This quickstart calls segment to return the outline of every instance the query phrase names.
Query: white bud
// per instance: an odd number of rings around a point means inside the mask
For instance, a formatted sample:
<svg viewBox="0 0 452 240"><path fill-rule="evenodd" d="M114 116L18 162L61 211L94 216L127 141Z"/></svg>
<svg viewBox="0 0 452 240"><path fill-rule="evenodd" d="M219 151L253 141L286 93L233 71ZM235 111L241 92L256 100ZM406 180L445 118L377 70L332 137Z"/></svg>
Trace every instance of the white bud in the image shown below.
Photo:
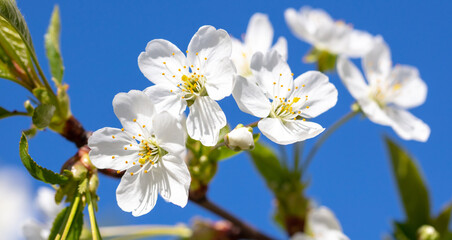
<svg viewBox="0 0 452 240"><path fill-rule="evenodd" d="M418 230L418 239L421 240L437 240L439 239L439 235L435 228L429 225L422 225Z"/></svg>
<svg viewBox="0 0 452 240"><path fill-rule="evenodd" d="M251 127L246 127L242 125L244 124L240 124L224 137L225 142L226 146L233 150L237 151L242 150L250 150L254 148L253 130Z"/></svg>

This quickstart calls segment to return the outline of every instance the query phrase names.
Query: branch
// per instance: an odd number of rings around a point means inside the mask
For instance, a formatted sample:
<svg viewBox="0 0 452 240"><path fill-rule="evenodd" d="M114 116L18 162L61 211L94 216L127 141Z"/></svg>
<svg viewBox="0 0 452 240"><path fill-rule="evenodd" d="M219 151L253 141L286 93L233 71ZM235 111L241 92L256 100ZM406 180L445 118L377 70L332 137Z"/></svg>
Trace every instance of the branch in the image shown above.
<svg viewBox="0 0 452 240"><path fill-rule="evenodd" d="M258 231L244 222L228 212L214 203L210 201L207 197L199 198L195 197L190 191L189 200L193 202L199 206L214 213L219 216L229 221L237 227L238 232L237 237L240 238L250 239L265 240L269 240L274 239Z"/></svg>

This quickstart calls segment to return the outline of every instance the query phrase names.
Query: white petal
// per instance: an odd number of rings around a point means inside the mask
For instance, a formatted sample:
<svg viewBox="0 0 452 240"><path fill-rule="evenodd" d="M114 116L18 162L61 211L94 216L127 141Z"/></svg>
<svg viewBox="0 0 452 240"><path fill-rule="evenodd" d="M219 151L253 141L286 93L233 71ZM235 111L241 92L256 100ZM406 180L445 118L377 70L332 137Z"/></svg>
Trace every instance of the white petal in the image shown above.
<svg viewBox="0 0 452 240"><path fill-rule="evenodd" d="M345 57L338 57L337 68L338 73L342 81L352 96L356 99L363 98L369 95L369 87L366 83L362 74L354 64Z"/></svg>
<svg viewBox="0 0 452 240"><path fill-rule="evenodd" d="M390 76L391 86L391 93L392 97L391 102L403 108L412 108L420 105L424 103L426 99L427 95L427 86L424 81L420 77L417 68L409 66L403 65L396 65L393 70Z"/></svg>
<svg viewBox="0 0 452 240"><path fill-rule="evenodd" d="M255 13L251 18L248 25L247 30L245 37L245 42L246 46L253 48L253 52L259 51L264 53L268 51L270 47L273 40L273 28L269 20L267 15L260 13Z"/></svg>
<svg viewBox="0 0 452 240"><path fill-rule="evenodd" d="M328 208L323 206L311 210L308 214L308 220L309 226L313 232L320 232L324 229L342 231L342 229L339 222L332 211Z"/></svg>
<svg viewBox="0 0 452 240"><path fill-rule="evenodd" d="M175 116L179 116L183 113L186 108L186 101L183 101L179 95L180 89L176 87L170 86L166 84L160 84L145 88L144 92L151 100L155 105L157 112L166 111L170 112Z"/></svg>
<svg viewBox="0 0 452 240"><path fill-rule="evenodd" d="M206 89L209 96L213 99L217 101L222 99L230 95L231 95L235 70L233 63L230 59L224 59L224 60L215 64L209 65L209 68L206 68L205 72L207 81L206 84Z"/></svg>
<svg viewBox="0 0 452 240"><path fill-rule="evenodd" d="M184 129L183 129L179 119L178 119L168 112L165 111L155 116L154 116L152 124L154 129L154 133L159 142L159 146L171 153L175 155L179 155L185 151L185 142Z"/></svg>
<svg viewBox="0 0 452 240"><path fill-rule="evenodd" d="M371 51L364 56L362 60L362 64L367 78L370 84L373 85L377 84L378 81L386 81L390 73L392 65L391 53L389 48L382 38L377 38L375 42L374 46Z"/></svg>
<svg viewBox="0 0 452 240"><path fill-rule="evenodd" d="M190 111L189 115L187 119L187 130L190 137L201 142L204 146L213 146L217 144L220 130L226 125L226 117L217 102L216 102L207 96L203 97L198 97L190 107Z"/></svg>
<svg viewBox="0 0 452 240"><path fill-rule="evenodd" d="M168 183L164 185L170 187L167 189L161 189L160 193L163 198L167 201L177 205L181 207L185 207L187 203L188 199L188 193L191 181L190 173L185 162L181 159L171 155L165 155L162 160L162 164L165 171L166 176L164 180Z"/></svg>
<svg viewBox="0 0 452 240"><path fill-rule="evenodd" d="M284 98L288 96L291 92L293 84L293 80L292 73L288 65L276 51L270 51L264 55L259 52L253 55L251 62L251 68L256 78L257 83L264 89L267 96L268 97L273 99L276 95L277 98Z"/></svg>
<svg viewBox="0 0 452 240"><path fill-rule="evenodd" d="M140 216L145 214L152 210L156 203L158 194L158 184L160 181L157 174L140 172L133 175L129 174L137 172L140 167L136 166L128 170L121 179L121 181L116 191L116 194L118 205L123 211L128 212L132 212L132 216ZM152 170L158 170L157 168Z"/></svg>
<svg viewBox="0 0 452 240"><path fill-rule="evenodd" d="M143 74L152 82L156 84L166 84L177 85L183 74L188 75L188 68L183 68L183 66L188 66L188 64L185 55L172 43L166 40L160 39L150 41L147 45L145 52L141 53L138 58L138 65ZM181 71L177 70L181 69Z"/></svg>
<svg viewBox="0 0 452 240"><path fill-rule="evenodd" d="M98 168L104 169L109 168L121 171L128 168L128 164L124 163L127 162L132 163L138 159L138 152L137 142L124 132L119 129L106 127L95 131L88 140L88 145L91 149L89 156L92 163ZM134 147L129 147L131 143ZM123 149L127 146L127 150Z"/></svg>
<svg viewBox="0 0 452 240"><path fill-rule="evenodd" d="M302 112L302 116L309 118L315 117L326 111L336 105L338 93L337 90L333 84L329 82L328 77L322 73L317 71L308 71L295 79L294 84L294 90L289 98L298 97L302 100L293 105L293 109L300 109L294 105L300 103L303 107ZM306 99L307 97L307 101L303 101Z"/></svg>
<svg viewBox="0 0 452 240"><path fill-rule="evenodd" d="M250 61L252 56L252 52L243 45L239 40L232 37L231 39L232 41L232 50L231 59L236 69L238 74L242 76L247 77L252 74L251 72L250 65Z"/></svg>
<svg viewBox="0 0 452 240"><path fill-rule="evenodd" d="M192 71L197 72L199 67L201 73L205 76L207 81L206 88L210 97L213 99L218 100L230 95L232 91L233 77L235 70L233 63L230 59L232 51L232 42L227 32L221 29L217 30L211 26L202 26L191 40L188 47L188 57L189 61L193 66Z"/></svg>
<svg viewBox="0 0 452 240"><path fill-rule="evenodd" d="M236 76L233 92L232 94L237 104L242 111L260 118L268 117L271 109L271 104L269 100L265 95L261 88L257 84L253 78L247 79L240 76Z"/></svg>
<svg viewBox="0 0 452 240"><path fill-rule="evenodd" d="M114 111L119 120L126 131L136 136L143 133L142 125L145 125L148 132L151 132L151 123L153 115L156 113L154 105L148 96L143 92L135 90L132 90L127 93L119 93L114 97L113 101L113 105Z"/></svg>
<svg viewBox="0 0 452 240"><path fill-rule="evenodd" d="M285 37L279 37L277 41L273 47L270 49L276 51L282 56L283 60L287 61L288 57L288 50L287 41Z"/></svg>
<svg viewBox="0 0 452 240"><path fill-rule="evenodd" d="M325 31L331 34L332 29L334 22L328 14L322 10L318 9L312 9L308 7L303 7L297 12L294 8L290 8L285 11L285 19L291 30L294 35L303 40L314 45L318 44L321 40L325 41L327 38Z"/></svg>
<svg viewBox="0 0 452 240"><path fill-rule="evenodd" d="M283 123L281 119L275 118L266 118L259 121L258 126L261 132L268 138L274 142L278 144L285 145L290 144L312 138L323 132L324 128L322 128L319 124L311 122L299 120L286 121Z"/></svg>
<svg viewBox="0 0 452 240"><path fill-rule="evenodd" d="M387 115L384 110L380 108L380 107L376 102L371 99L367 98L360 98L362 99L357 99L361 109L364 113L372 122L382 125L387 126L391 125L392 121Z"/></svg>
<svg viewBox="0 0 452 240"><path fill-rule="evenodd" d="M422 142L426 142L430 135L431 130L430 130L429 126L406 110L387 107L385 112L388 114L389 118L393 119L392 127L397 134L403 139L408 140L414 140Z"/></svg>
<svg viewBox="0 0 452 240"><path fill-rule="evenodd" d="M375 41L374 37L370 34L364 31L356 30L351 30L348 34L346 42L346 45L343 53L350 57L355 58L362 57L371 51L374 46L375 42Z"/></svg>

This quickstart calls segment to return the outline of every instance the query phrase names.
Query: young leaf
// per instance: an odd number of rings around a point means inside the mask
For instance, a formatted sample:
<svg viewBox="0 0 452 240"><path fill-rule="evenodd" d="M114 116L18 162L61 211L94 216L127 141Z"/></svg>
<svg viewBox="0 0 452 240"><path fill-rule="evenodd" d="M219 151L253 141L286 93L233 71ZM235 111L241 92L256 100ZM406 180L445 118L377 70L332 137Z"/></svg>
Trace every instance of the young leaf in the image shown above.
<svg viewBox="0 0 452 240"><path fill-rule="evenodd" d="M57 215L53 222L52 226L48 239L50 240L54 240L56 236L62 228L63 223L64 225L65 220L69 214L70 208L68 207L66 207Z"/></svg>
<svg viewBox="0 0 452 240"><path fill-rule="evenodd" d="M53 105L49 104L42 104L35 108L32 118L33 124L38 128L42 129L46 127L50 124L52 118L55 111L55 107Z"/></svg>
<svg viewBox="0 0 452 240"><path fill-rule="evenodd" d="M31 50L33 50L34 51L30 33L26 24L25 20L17 7L16 2L13 0L0 0L0 16L6 20L20 35L23 40L24 41L30 46Z"/></svg>
<svg viewBox="0 0 452 240"><path fill-rule="evenodd" d="M55 83L58 86L62 84L63 73L64 69L63 64L60 47L60 35L61 27L60 20L59 7L55 5L52 15L48 29L48 31L45 35L45 45L47 57L49 61L50 70L53 77L52 79Z"/></svg>
<svg viewBox="0 0 452 240"><path fill-rule="evenodd" d="M448 228L450 221L452 209L452 205L448 205L445 209L443 209L437 217L432 220L432 226L436 229L438 233L442 236L446 234L448 230Z"/></svg>
<svg viewBox="0 0 452 240"><path fill-rule="evenodd" d="M27 138L23 132L22 135L19 146L19 153L23 164L31 175L36 179L50 184L60 184L65 182L69 179L67 177L53 172L53 171L49 170L38 165L31 157L28 152L28 145Z"/></svg>
<svg viewBox="0 0 452 240"><path fill-rule="evenodd" d="M278 158L272 149L258 142L257 142L254 149L248 152L252 159L255 166L261 175L265 180L269 188L273 191L277 190L276 188L280 185L281 181L285 178L284 176L286 173L282 167Z"/></svg>
<svg viewBox="0 0 452 240"><path fill-rule="evenodd" d="M5 109L1 107L0 108L0 119L6 118L12 116L17 116L19 115L24 116L28 116L28 114L24 112L12 111L12 112Z"/></svg>
<svg viewBox="0 0 452 240"><path fill-rule="evenodd" d="M394 176L397 183L398 189L405 211L407 218L407 223L416 229L425 224L429 224L430 216L430 204L428 191L421 174L415 161L408 153L390 139L386 138L386 142L389 152Z"/></svg>
<svg viewBox="0 0 452 240"><path fill-rule="evenodd" d="M53 224L48 238L49 240L53 240L55 239L57 235L61 231L65 228L64 224L66 224L66 219L68 216L70 211L70 207L66 207L59 213L53 222ZM66 239L79 239L83 228L83 212L78 210L71 225Z"/></svg>

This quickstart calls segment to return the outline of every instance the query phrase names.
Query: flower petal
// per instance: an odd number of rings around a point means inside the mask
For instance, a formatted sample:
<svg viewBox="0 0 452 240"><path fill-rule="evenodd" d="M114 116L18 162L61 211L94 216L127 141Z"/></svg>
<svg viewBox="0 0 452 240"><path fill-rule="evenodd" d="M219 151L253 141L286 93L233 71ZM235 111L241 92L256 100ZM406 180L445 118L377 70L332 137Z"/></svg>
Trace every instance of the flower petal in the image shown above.
<svg viewBox="0 0 452 240"><path fill-rule="evenodd" d="M323 128L317 123L299 120L285 121L284 123L281 119L275 118L266 118L259 121L258 126L261 132L268 138L277 144L286 145L312 138L323 132L324 128Z"/></svg>
<svg viewBox="0 0 452 240"><path fill-rule="evenodd" d="M188 193L191 181L190 173L185 162L181 159L171 155L165 155L162 160L162 165L165 170L164 174L166 174L164 181L166 181L169 188L165 189L161 189L160 193L163 198L167 201L177 205L181 207L185 207L187 203L188 199Z"/></svg>
<svg viewBox="0 0 452 240"><path fill-rule="evenodd" d="M359 104L361 109L368 118L373 122L382 125L387 126L391 125L392 121L387 115L383 109L381 109L377 102L371 99L367 98L360 98L362 99L357 99L358 103Z"/></svg>
<svg viewBox="0 0 452 240"><path fill-rule="evenodd" d="M393 121L391 125L394 130L402 139L407 140L414 140L422 142L426 142L428 140L431 131L429 126L406 110L393 108L389 107L384 110Z"/></svg>
<svg viewBox="0 0 452 240"><path fill-rule="evenodd" d="M194 72L200 71L206 78L206 88L210 97L213 99L218 100L230 95L232 91L233 77L235 70L233 63L230 59L232 51L232 42L227 32L221 29L217 30L211 26L202 26L191 40L188 47L188 61L193 65L192 70Z"/></svg>
<svg viewBox="0 0 452 240"><path fill-rule="evenodd" d="M338 73L342 81L352 96L356 99L363 98L369 95L369 91L370 91L369 87L366 83L362 74L354 64L346 58L342 56L338 57L337 68Z"/></svg>
<svg viewBox="0 0 452 240"><path fill-rule="evenodd" d="M346 44L344 47L343 53L352 58L357 58L362 57L371 51L375 44L375 39L372 35L367 32L353 29L347 35Z"/></svg>
<svg viewBox="0 0 452 240"><path fill-rule="evenodd" d="M188 75L188 68L184 68L183 66L188 66L187 60L184 54L172 43L166 40L160 39L150 41L147 45L145 52L141 53L138 58L138 65L143 74L152 82L156 84L166 84L177 85L183 74Z"/></svg>
<svg viewBox="0 0 452 240"><path fill-rule="evenodd" d="M270 51L264 55L259 52L253 55L251 62L251 69L252 69L257 82L261 88L263 88L268 98L286 98L291 92L293 84L293 80L292 73L288 65L276 51Z"/></svg>
<svg viewBox="0 0 452 240"><path fill-rule="evenodd" d="M295 105L299 103L303 107L302 112L302 116L309 118L315 117L326 111L335 105L337 101L338 92L334 85L330 83L328 77L322 73L317 71L308 71L295 79L294 84L294 90L289 98L297 97L301 99L307 99L307 101L300 101L292 105L294 109L299 109L299 107Z"/></svg>
<svg viewBox="0 0 452 240"><path fill-rule="evenodd" d="M144 92L151 100L155 105L157 112L166 111L172 113L176 116L183 114L187 106L186 101L183 101L179 95L180 89L176 87L170 86L166 84L160 84L145 88Z"/></svg>
<svg viewBox="0 0 452 240"><path fill-rule="evenodd" d="M202 97L198 97L190 107L190 111L189 115L187 119L187 130L190 137L201 142L204 146L213 146L217 144L220 130L226 125L226 117L217 102L216 102L206 95Z"/></svg>
<svg viewBox="0 0 452 240"><path fill-rule="evenodd" d="M417 68L405 65L396 65L392 71L391 76L390 74L391 87L390 91L392 96L391 102L402 108L411 108L416 107L424 103L426 99L427 95L427 86L424 81L420 77Z"/></svg>
<svg viewBox="0 0 452 240"><path fill-rule="evenodd" d="M276 51L282 56L283 60L287 61L288 57L288 50L287 41L285 37L279 37L277 41L271 49Z"/></svg>
<svg viewBox="0 0 452 240"><path fill-rule="evenodd" d="M247 29L245 37L245 45L253 49L253 53L259 51L264 53L268 51L271 46L273 39L273 28L271 24L267 15L260 13L255 13L250 19Z"/></svg>
<svg viewBox="0 0 452 240"><path fill-rule="evenodd" d="M250 67L250 61L252 56L252 52L241 43L238 39L231 37L232 43L232 50L231 59L236 69L238 74L244 77L249 77L252 73Z"/></svg>
<svg viewBox="0 0 452 240"><path fill-rule="evenodd" d="M271 109L271 104L269 100L265 95L261 88L257 84L253 78L247 79L240 76L236 76L234 87L232 94L237 104L242 111L260 118L268 117Z"/></svg>
<svg viewBox="0 0 452 240"><path fill-rule="evenodd" d="M135 90L132 90L127 93L119 93L114 97L113 101L113 105L114 111L119 120L126 131L136 136L140 134L152 131L151 126L152 118L156 111L154 105L148 96L143 92ZM143 131L143 124L147 130L148 131Z"/></svg>
<svg viewBox="0 0 452 240"><path fill-rule="evenodd" d="M154 117L152 122L155 136L159 141L158 145L170 153L175 155L179 155L185 151L185 138L184 133L185 129L183 129L179 119L175 117L168 112L164 111Z"/></svg>
<svg viewBox="0 0 452 240"><path fill-rule="evenodd" d="M392 66L391 53L389 48L382 38L378 37L375 41L374 46L371 51L364 56L362 60L362 63L364 71L368 80L371 85L376 85L378 81L386 81L391 71Z"/></svg>
<svg viewBox="0 0 452 240"><path fill-rule="evenodd" d="M116 191L116 194L118 205L123 211L128 212L132 212L132 216L140 216L145 214L151 211L154 207L156 203L158 194L158 183L161 181L158 177L159 174L155 174L140 172L136 174L131 175L130 173L136 173L140 167L136 166L129 169L124 175L121 179L121 181ZM158 170L157 168L152 170Z"/></svg>
<svg viewBox="0 0 452 240"><path fill-rule="evenodd" d="M333 230L342 231L342 229L339 222L332 211L329 208L323 206L316 208L315 208L308 212L308 222L309 226L314 233L319 232L321 232L326 229L329 230Z"/></svg>
<svg viewBox="0 0 452 240"><path fill-rule="evenodd" d="M88 140L88 145L91 149L89 156L92 163L98 168L104 169L109 168L122 171L128 168L129 164L126 164L126 161L130 163L137 161L139 149L137 145L137 142L124 132L119 129L106 127L95 131ZM129 147L131 143L134 147ZM127 146L127 150L123 149Z"/></svg>

